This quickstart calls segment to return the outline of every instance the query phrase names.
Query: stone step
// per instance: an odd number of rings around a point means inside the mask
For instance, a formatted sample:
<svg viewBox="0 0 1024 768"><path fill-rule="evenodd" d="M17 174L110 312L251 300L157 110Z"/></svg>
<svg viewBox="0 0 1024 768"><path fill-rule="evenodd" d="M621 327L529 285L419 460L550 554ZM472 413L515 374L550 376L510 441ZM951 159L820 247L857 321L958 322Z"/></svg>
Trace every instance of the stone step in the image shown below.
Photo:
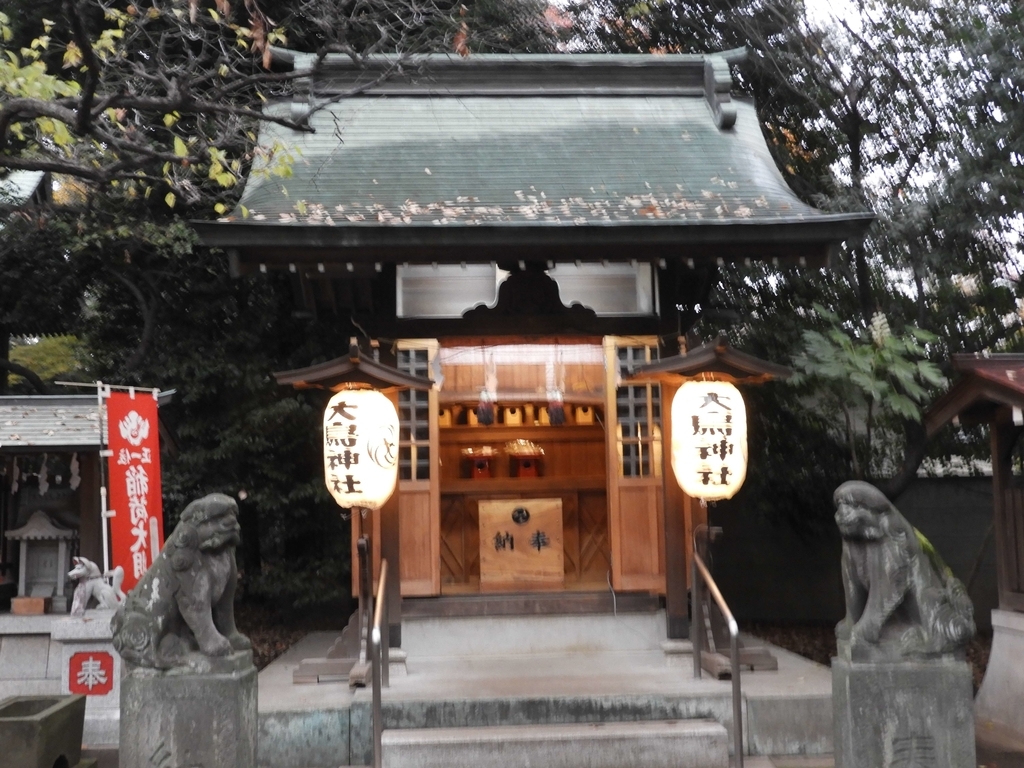
<svg viewBox="0 0 1024 768"><path fill-rule="evenodd" d="M655 613L659 608L659 598L654 595L635 593L613 594L606 590L598 592L547 593L539 592L504 594L469 594L419 598L405 596L402 600L402 619L413 618L559 615L634 613Z"/></svg>
<svg viewBox="0 0 1024 768"><path fill-rule="evenodd" d="M402 645L411 665L416 659L435 657L513 656L529 654L660 651L665 632L664 611L651 613L577 615L462 617L436 618L403 618Z"/></svg>
<svg viewBox="0 0 1024 768"><path fill-rule="evenodd" d="M382 768L478 768L489 765L498 768L677 768L728 768L727 729L711 719L639 722L385 730L382 735Z"/></svg>

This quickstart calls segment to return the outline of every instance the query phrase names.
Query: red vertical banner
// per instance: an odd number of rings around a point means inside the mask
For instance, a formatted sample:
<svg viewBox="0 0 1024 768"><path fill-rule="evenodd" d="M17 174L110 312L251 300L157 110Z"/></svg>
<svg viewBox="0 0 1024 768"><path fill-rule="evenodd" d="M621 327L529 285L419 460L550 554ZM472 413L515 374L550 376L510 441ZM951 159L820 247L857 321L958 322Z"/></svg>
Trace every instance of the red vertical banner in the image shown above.
<svg viewBox="0 0 1024 768"><path fill-rule="evenodd" d="M127 593L138 581L150 566L163 545L162 504L157 401L149 392L128 393L113 392L108 397L106 406L109 456L108 461L108 506L115 513L111 519L110 567L122 566L124 572L123 591Z"/></svg>

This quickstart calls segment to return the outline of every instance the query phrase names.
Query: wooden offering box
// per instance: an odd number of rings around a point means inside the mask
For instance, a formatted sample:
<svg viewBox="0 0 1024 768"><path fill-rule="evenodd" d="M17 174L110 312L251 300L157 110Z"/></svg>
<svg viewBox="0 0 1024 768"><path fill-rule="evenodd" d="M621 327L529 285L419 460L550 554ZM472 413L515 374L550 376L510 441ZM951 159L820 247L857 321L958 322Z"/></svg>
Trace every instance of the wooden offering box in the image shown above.
<svg viewBox="0 0 1024 768"><path fill-rule="evenodd" d="M483 446L485 447L465 448L461 451L463 459L467 467L468 472L467 476L472 479L493 478L493 462L496 456L494 449L489 446Z"/></svg>
<svg viewBox="0 0 1024 768"><path fill-rule="evenodd" d="M560 498L528 499L480 501L479 505L480 591L561 590L564 585L564 568L562 502Z"/></svg>

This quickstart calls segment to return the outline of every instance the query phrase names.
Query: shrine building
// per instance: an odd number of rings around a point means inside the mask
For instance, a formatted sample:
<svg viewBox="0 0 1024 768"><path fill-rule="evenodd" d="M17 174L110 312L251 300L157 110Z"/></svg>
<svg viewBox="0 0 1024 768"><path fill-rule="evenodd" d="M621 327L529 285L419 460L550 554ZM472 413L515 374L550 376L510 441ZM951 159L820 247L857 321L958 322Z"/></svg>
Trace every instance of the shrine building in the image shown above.
<svg viewBox="0 0 1024 768"><path fill-rule="evenodd" d="M786 184L766 141L753 104L732 96L730 66L744 55L736 51L707 55L492 55L379 58L360 69L346 56L331 56L287 99L267 106L271 114L300 118L319 102L304 132L266 123L259 138L262 146L292 155L291 176L253 171L236 210L218 221L195 224L205 244L225 249L234 276L284 270L291 278L298 312L337 317L339 358L276 374L281 385L339 390L355 381L369 382L393 396L400 415L399 483L389 502L374 515L352 515L353 535L369 531L375 557L398 563L403 609L453 614L494 594L555 604L570 612L610 596L666 603L669 637L685 637L687 576L693 528L703 520L701 505L681 492L669 465L671 395L688 376L760 382L783 370L739 353L720 340L680 357L679 340L698 318L722 264L760 260L797 268L824 268L845 239L860 237L874 217L869 213L825 213L802 202ZM312 70L312 55L278 52L292 67Z"/></svg>

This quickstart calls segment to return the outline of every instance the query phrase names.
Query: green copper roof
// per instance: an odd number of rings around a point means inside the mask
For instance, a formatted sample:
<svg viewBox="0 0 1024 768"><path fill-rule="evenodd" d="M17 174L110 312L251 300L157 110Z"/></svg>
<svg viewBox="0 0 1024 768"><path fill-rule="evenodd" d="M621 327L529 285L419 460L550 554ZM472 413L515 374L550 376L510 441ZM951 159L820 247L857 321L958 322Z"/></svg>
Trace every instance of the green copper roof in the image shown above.
<svg viewBox="0 0 1024 768"><path fill-rule="evenodd" d="M313 99L338 99L310 116L308 132L265 123L259 139L264 146L292 148L296 158L289 179L253 171L236 211L217 222L195 224L206 243L242 250L241 260L295 261L294 247L305 248L316 261L375 259L488 260L490 250L528 245L549 258L632 258L642 242L661 249L658 254L699 255L695 243L713 243L719 250L699 252L736 257L729 244L741 244L744 256L781 255L820 258L845 238L863 232L872 218L870 213L826 214L800 201L788 187L770 154L752 104L731 101L729 65L741 52L701 56L606 55L427 57L408 62L380 57L361 69L342 56L327 60L299 87L294 101L272 104L267 110L282 117L303 115ZM294 53L290 61L298 71L311 67L311 57Z"/></svg>
<svg viewBox="0 0 1024 768"><path fill-rule="evenodd" d="M424 225L458 227L488 223L611 224L622 222L656 224L661 221L724 222L797 220L823 215L800 201L789 189L772 160L751 105L740 104L734 130L717 129L703 97L494 97L422 98L402 96L347 99L313 117L315 133L305 134L274 126L264 130L262 139L269 144L278 141L299 152L292 179L252 177L241 200L253 220L290 224L381 226Z"/></svg>

